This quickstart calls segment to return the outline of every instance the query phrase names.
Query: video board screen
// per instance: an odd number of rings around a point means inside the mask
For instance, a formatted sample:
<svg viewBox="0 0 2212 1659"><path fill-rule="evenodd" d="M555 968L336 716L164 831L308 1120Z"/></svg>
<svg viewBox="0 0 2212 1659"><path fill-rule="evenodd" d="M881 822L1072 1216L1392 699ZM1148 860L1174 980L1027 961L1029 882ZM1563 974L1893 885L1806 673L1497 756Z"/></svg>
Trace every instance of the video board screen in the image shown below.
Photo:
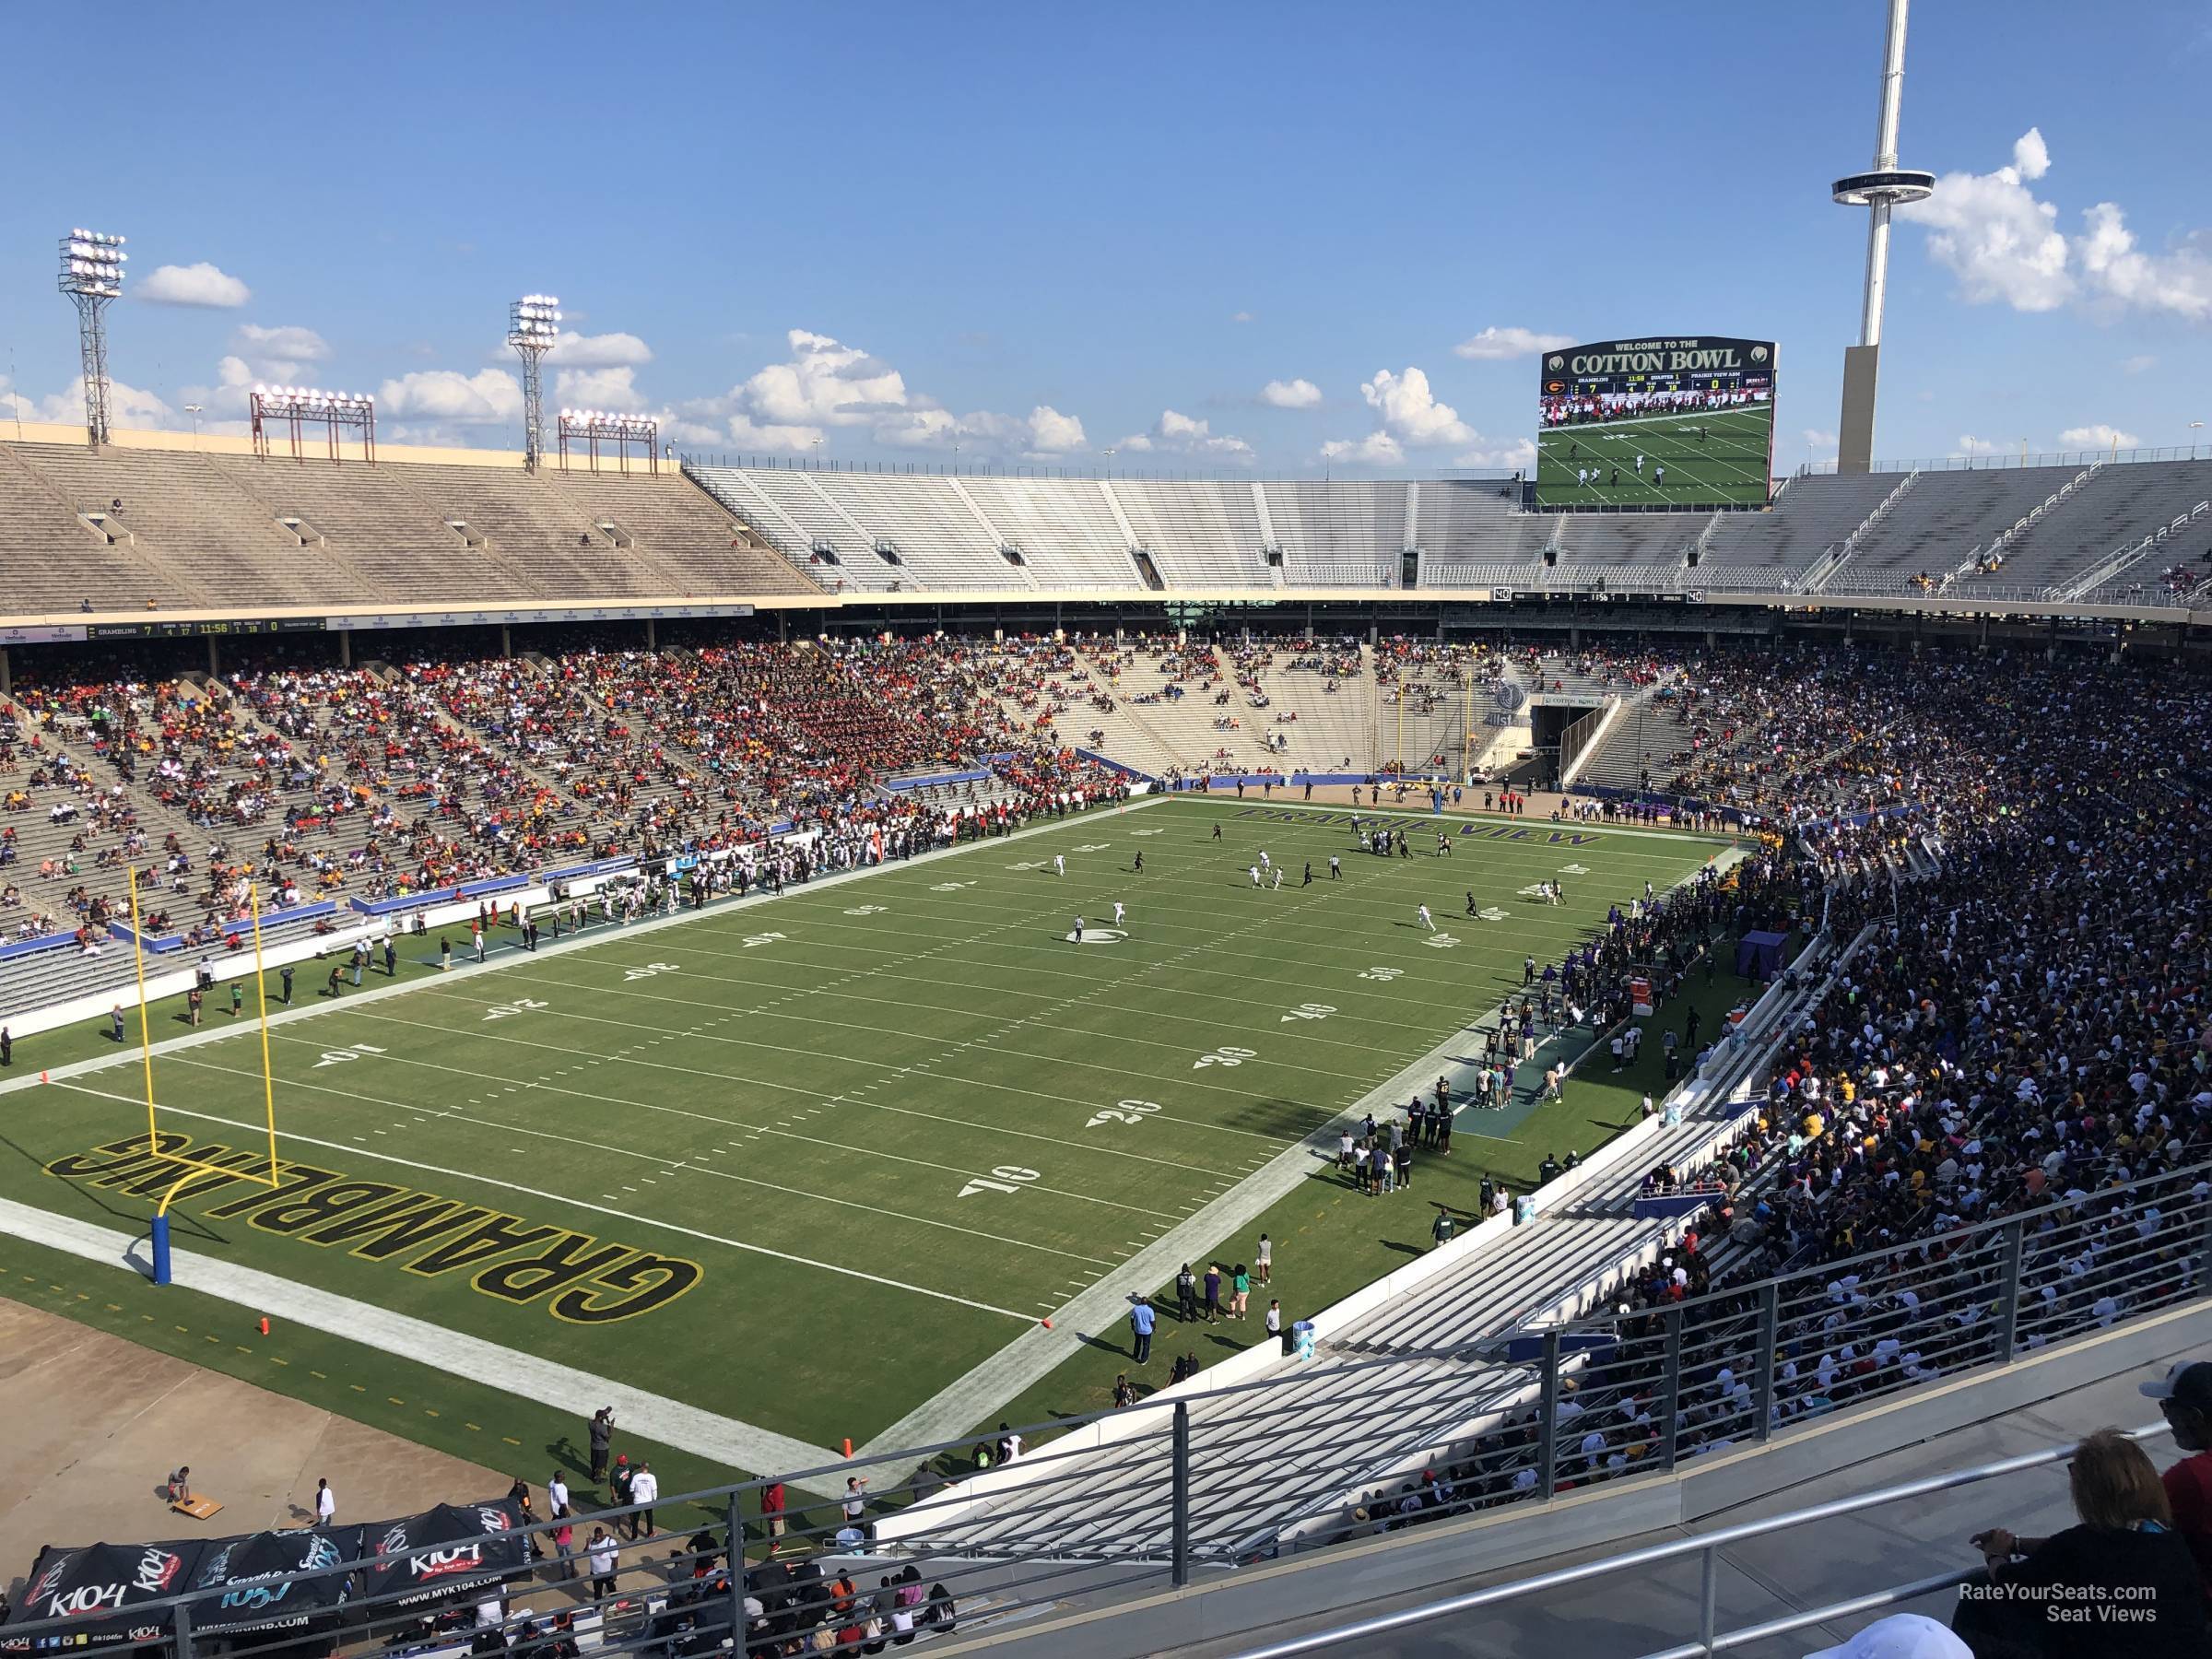
<svg viewBox="0 0 2212 1659"><path fill-rule="evenodd" d="M1769 498L1773 439L1775 343L1700 336L1606 341L1547 353L1543 356L1535 496L1537 507L1555 510L1641 508L1688 510L1763 506Z"/></svg>

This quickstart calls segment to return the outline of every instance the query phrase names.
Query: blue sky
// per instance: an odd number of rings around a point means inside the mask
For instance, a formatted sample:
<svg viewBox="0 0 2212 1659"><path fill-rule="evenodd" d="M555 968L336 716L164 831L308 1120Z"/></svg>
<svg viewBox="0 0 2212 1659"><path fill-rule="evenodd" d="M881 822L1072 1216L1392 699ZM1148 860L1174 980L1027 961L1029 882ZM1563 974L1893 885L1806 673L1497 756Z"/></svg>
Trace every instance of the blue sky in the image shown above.
<svg viewBox="0 0 2212 1659"><path fill-rule="evenodd" d="M18 163L0 211L0 416L75 418L74 317L53 288L54 237L74 224L129 234L131 282L110 319L120 425L235 420L255 379L377 393L384 437L507 446L519 441L512 358L500 347L507 300L532 289L559 293L576 337L548 365L548 400L650 411L694 450L898 461L998 460L1264 472L1518 465L1535 425L1532 338L1719 333L1780 341L1778 468L1832 453L1841 350L1855 338L1865 217L1828 203L1826 182L1869 160L1883 18L1881 5L1271 6L429 6L406 1L372 9L124 7L98 15L32 6L10 18ZM2212 6L2149 0L2100 14L2026 0L2001 8L1923 3L1912 18L1901 147L1906 163L1949 174L1928 223L1899 226L1892 265L1877 454L2212 441L2212 195L2203 166L2203 87L2212 80Z"/></svg>

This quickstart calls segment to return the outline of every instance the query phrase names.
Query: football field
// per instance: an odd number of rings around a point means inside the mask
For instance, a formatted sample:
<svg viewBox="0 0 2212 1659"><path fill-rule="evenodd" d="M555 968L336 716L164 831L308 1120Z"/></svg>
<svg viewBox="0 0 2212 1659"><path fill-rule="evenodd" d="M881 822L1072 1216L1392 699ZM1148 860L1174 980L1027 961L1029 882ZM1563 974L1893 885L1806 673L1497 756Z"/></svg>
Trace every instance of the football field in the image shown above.
<svg viewBox="0 0 2212 1659"><path fill-rule="evenodd" d="M180 1254L240 1264L818 1445L865 1441L1163 1239L1195 1259L1229 1243L1208 1230L1207 1208L1467 1027L1521 982L1524 956L1552 960L1630 898L1687 877L1724 844L1655 832L1397 813L1416 856L1383 860L1356 850L1347 811L1185 796L1075 816L1041 830L689 913L435 972L437 938L405 941L403 973L325 998L310 966L295 1006L269 1025L280 1178L273 1189L218 1172L191 1173L171 1206ZM152 1064L160 1144L151 1151L136 1042L5 1093L0 1196L122 1232L141 1231L179 1163L265 1170L260 1041L253 1022L191 1033L162 1017ZM1523 1114L1466 1112L1457 1132L1507 1134ZM1285 880L1254 889L1248 871L1264 849ZM1568 901L1539 905L1524 888L1560 879Z"/></svg>
<svg viewBox="0 0 2212 1659"><path fill-rule="evenodd" d="M1771 402L1737 409L1655 416L1547 429L1539 436L1536 478L1538 502L1546 508L1568 510L1623 507L1692 509L1703 505L1764 506L1769 495L1772 408Z"/></svg>

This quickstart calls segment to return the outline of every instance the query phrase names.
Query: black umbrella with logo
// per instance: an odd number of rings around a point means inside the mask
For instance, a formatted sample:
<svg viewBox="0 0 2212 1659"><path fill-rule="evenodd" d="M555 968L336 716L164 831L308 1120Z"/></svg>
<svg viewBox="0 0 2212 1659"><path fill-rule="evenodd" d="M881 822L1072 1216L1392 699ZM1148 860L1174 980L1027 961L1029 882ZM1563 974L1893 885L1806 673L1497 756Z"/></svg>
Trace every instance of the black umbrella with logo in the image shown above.
<svg viewBox="0 0 2212 1659"><path fill-rule="evenodd" d="M0 1630L0 1653L18 1653L94 1645L159 1641L171 1632L173 1614L168 1609L144 1609L144 1604L179 1595L188 1588L210 1544L198 1539L138 1545L106 1544L43 1548L33 1564L23 1594ZM20 1627L49 1620L65 1621L66 1629L26 1634Z"/></svg>
<svg viewBox="0 0 2212 1659"><path fill-rule="evenodd" d="M442 1505L406 1519L363 1529L360 1549L364 1558L388 1556L394 1559L366 1570L363 1596L379 1606L410 1606L473 1592L528 1574L527 1538L516 1529L523 1524L519 1504L505 1499L465 1505Z"/></svg>
<svg viewBox="0 0 2212 1659"><path fill-rule="evenodd" d="M208 1593L192 1605L192 1628L233 1636L265 1630L293 1632L335 1626L350 1590L351 1574L335 1570L360 1559L361 1526L264 1532L211 1544L192 1579L191 1588ZM318 1574L311 1579L292 1576L311 1572Z"/></svg>

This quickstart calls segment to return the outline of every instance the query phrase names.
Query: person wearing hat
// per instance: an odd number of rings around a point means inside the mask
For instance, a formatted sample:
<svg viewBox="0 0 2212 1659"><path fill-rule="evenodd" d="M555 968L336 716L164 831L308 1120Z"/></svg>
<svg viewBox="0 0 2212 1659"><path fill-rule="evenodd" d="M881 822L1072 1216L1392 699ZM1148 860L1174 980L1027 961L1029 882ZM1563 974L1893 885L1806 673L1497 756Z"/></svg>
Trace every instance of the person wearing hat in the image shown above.
<svg viewBox="0 0 2212 1659"><path fill-rule="evenodd" d="M2189 1547L2197 1567L2208 1604L2212 1604L2212 1362L2182 1362L2171 1367L2164 1378L2139 1385L2141 1394L2157 1402L2179 1448L2187 1455L2165 1470L2161 1478L2173 1516L2174 1528Z"/></svg>
<svg viewBox="0 0 2212 1659"><path fill-rule="evenodd" d="M626 1454L618 1454L610 1480L611 1507L623 1508L630 1505L634 1474Z"/></svg>

